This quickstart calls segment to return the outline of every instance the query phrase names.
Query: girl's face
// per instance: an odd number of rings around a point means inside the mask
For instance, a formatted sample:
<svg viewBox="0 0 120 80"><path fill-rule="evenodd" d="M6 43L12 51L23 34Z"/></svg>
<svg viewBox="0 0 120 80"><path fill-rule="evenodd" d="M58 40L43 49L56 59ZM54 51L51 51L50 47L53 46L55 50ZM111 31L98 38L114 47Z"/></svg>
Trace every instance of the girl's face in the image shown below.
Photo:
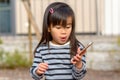
<svg viewBox="0 0 120 80"><path fill-rule="evenodd" d="M67 23L66 27L60 26L62 25L58 25L52 26L52 25L48 28L48 32L50 32L52 37L52 43L59 45L66 44L64 43L68 42L70 34L71 34L72 26L72 18L70 17L67 18Z"/></svg>

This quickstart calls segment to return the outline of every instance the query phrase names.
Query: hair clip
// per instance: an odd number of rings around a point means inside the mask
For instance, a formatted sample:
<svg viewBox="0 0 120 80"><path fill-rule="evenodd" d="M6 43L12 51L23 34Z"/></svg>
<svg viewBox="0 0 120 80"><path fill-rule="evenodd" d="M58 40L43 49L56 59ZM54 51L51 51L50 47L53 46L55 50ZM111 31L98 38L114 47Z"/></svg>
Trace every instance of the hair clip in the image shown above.
<svg viewBox="0 0 120 80"><path fill-rule="evenodd" d="M49 10L51 14L55 12L54 11L53 8L49 8L51 9Z"/></svg>

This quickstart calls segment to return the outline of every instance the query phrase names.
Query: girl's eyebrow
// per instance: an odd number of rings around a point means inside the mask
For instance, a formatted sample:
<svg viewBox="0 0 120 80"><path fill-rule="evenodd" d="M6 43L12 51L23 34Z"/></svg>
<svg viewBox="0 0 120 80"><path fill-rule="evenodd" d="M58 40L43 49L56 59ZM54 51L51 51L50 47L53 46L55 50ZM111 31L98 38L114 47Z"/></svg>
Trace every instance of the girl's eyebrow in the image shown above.
<svg viewBox="0 0 120 80"><path fill-rule="evenodd" d="M73 23L67 23L67 25L71 25Z"/></svg>

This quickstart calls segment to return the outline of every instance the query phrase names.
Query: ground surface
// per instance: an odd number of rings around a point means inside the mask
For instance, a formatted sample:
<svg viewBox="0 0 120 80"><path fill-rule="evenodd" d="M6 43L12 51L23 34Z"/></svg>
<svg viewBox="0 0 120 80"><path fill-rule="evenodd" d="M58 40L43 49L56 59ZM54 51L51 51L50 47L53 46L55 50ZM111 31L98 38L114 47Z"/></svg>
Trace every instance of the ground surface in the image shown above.
<svg viewBox="0 0 120 80"><path fill-rule="evenodd" d="M0 69L0 80L34 80L30 77L29 73L29 69L12 69L14 70L8 69ZM100 71L90 70L88 69L87 73L84 79L85 80L120 80L120 71Z"/></svg>

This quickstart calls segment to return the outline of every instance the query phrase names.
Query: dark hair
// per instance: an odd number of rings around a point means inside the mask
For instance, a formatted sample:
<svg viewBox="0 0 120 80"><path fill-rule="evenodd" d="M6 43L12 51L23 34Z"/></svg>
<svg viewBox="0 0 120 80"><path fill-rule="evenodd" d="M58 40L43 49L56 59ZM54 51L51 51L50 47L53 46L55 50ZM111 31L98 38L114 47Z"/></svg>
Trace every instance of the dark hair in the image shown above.
<svg viewBox="0 0 120 80"><path fill-rule="evenodd" d="M75 36L75 16L73 11L71 7L65 3L61 2L55 2L51 4L46 8L44 16L43 25L42 33L42 37L37 47L39 47L39 45L43 44L47 44L49 47L49 43L48 45L49 41L53 40L52 39L52 38L51 34L48 32L48 28L52 23L53 27L55 25L60 25L62 21L62 26L63 26L65 27L67 23L65 22L67 22L67 18L70 17L72 17L72 29L69 39L70 39L70 43L71 49L70 47L71 55L71 56L75 55L77 52L78 41Z"/></svg>

